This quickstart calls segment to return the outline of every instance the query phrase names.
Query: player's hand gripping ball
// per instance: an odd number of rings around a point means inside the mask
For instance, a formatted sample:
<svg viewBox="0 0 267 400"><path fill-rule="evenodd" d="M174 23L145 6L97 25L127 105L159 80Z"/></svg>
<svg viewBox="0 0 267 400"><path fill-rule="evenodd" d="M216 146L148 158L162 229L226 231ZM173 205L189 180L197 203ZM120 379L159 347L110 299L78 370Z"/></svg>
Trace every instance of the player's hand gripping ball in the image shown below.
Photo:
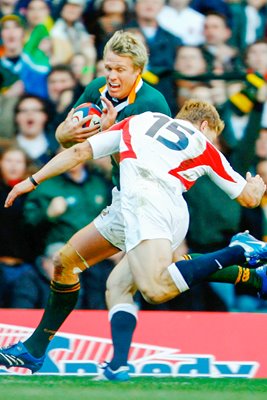
<svg viewBox="0 0 267 400"><path fill-rule="evenodd" d="M96 105L90 102L86 102L88 103L83 103L76 107L74 111L74 113L72 119L75 124L79 123L81 120L89 115L93 116L91 120L87 121L83 126L84 127L93 127L98 124L99 124L102 113L101 109Z"/></svg>

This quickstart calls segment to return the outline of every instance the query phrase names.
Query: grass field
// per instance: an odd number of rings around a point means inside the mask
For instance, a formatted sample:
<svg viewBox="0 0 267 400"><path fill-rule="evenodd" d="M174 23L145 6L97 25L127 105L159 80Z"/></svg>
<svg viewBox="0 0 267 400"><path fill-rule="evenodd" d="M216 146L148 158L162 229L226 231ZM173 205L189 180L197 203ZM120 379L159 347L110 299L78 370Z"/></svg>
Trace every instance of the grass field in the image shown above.
<svg viewBox="0 0 267 400"><path fill-rule="evenodd" d="M33 376L0 376L0 400L8 399L27 400L51 400L119 400L219 400L267 400L267 379L245 379L223 378L216 379L210 378L153 378L149 377L145 378L133 378L131 381L122 383L94 381L88 377L54 376Z"/></svg>

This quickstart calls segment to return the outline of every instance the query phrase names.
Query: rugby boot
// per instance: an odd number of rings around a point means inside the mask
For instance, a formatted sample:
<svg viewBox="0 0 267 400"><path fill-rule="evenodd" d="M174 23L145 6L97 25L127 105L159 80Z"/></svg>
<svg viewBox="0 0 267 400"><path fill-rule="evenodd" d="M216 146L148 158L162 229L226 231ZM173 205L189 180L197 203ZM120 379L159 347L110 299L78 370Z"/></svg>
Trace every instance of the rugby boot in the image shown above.
<svg viewBox="0 0 267 400"><path fill-rule="evenodd" d="M8 368L13 367L19 367L26 368L30 370L34 373L38 371L42 366L45 360L45 356L38 358L35 357L30 354L22 342L19 342L13 345L9 346L5 348L0 348L0 365L3 365Z"/></svg>
<svg viewBox="0 0 267 400"><path fill-rule="evenodd" d="M100 374L93 379L96 381L105 381L103 380L110 381L117 381L121 382L130 380L129 371L129 367L125 366L123 366L114 371L110 368L108 363L106 362L100 366L102 370Z"/></svg>
<svg viewBox="0 0 267 400"><path fill-rule="evenodd" d="M235 246L237 245L242 247L245 251L245 256L249 265L251 266L255 266L262 261L266 259L267 259L267 243L266 243L262 241L258 240L251 235L250 236L249 231L244 231L246 232L239 233L233 236L229 245L231 247Z"/></svg>

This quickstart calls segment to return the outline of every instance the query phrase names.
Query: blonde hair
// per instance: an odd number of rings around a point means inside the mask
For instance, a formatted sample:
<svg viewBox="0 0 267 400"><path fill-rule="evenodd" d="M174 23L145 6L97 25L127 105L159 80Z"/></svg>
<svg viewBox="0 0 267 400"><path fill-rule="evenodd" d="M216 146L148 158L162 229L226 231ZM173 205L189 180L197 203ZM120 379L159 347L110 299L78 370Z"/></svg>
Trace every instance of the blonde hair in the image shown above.
<svg viewBox="0 0 267 400"><path fill-rule="evenodd" d="M203 121L207 121L209 128L215 131L218 135L223 131L225 124L221 119L215 107L211 104L207 102L193 99L191 99L186 101L181 109L176 116L176 118L190 121L192 124L197 125Z"/></svg>
<svg viewBox="0 0 267 400"><path fill-rule="evenodd" d="M147 50L145 46L139 38L133 34L129 32L117 31L110 39L106 44L104 48L103 55L103 59L108 51L110 51L120 56L127 56L131 58L135 67L136 68L140 68L142 73L144 68L148 61L148 57Z"/></svg>

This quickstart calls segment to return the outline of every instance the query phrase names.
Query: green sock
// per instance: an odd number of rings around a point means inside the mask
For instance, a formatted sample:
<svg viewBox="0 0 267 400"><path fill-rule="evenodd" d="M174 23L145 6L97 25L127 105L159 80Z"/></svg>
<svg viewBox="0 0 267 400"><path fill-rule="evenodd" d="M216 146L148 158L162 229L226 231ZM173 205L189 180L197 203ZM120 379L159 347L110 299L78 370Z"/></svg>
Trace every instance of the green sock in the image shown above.
<svg viewBox="0 0 267 400"><path fill-rule="evenodd" d="M75 307L78 298L80 286L79 282L72 285L64 285L51 281L51 289L47 305L41 320L39 324L32 334L24 343L29 352L35 357L39 358L45 354L46 349L56 333L67 317Z"/></svg>
<svg viewBox="0 0 267 400"><path fill-rule="evenodd" d="M262 284L262 278L256 274L255 270L240 266L234 265L222 269L215 272L208 277L206 281L212 282L231 283L243 287L247 287L251 289L255 289L255 293L261 288ZM202 254L194 253L193 254L187 255L186 258L191 258L193 259L198 257Z"/></svg>

